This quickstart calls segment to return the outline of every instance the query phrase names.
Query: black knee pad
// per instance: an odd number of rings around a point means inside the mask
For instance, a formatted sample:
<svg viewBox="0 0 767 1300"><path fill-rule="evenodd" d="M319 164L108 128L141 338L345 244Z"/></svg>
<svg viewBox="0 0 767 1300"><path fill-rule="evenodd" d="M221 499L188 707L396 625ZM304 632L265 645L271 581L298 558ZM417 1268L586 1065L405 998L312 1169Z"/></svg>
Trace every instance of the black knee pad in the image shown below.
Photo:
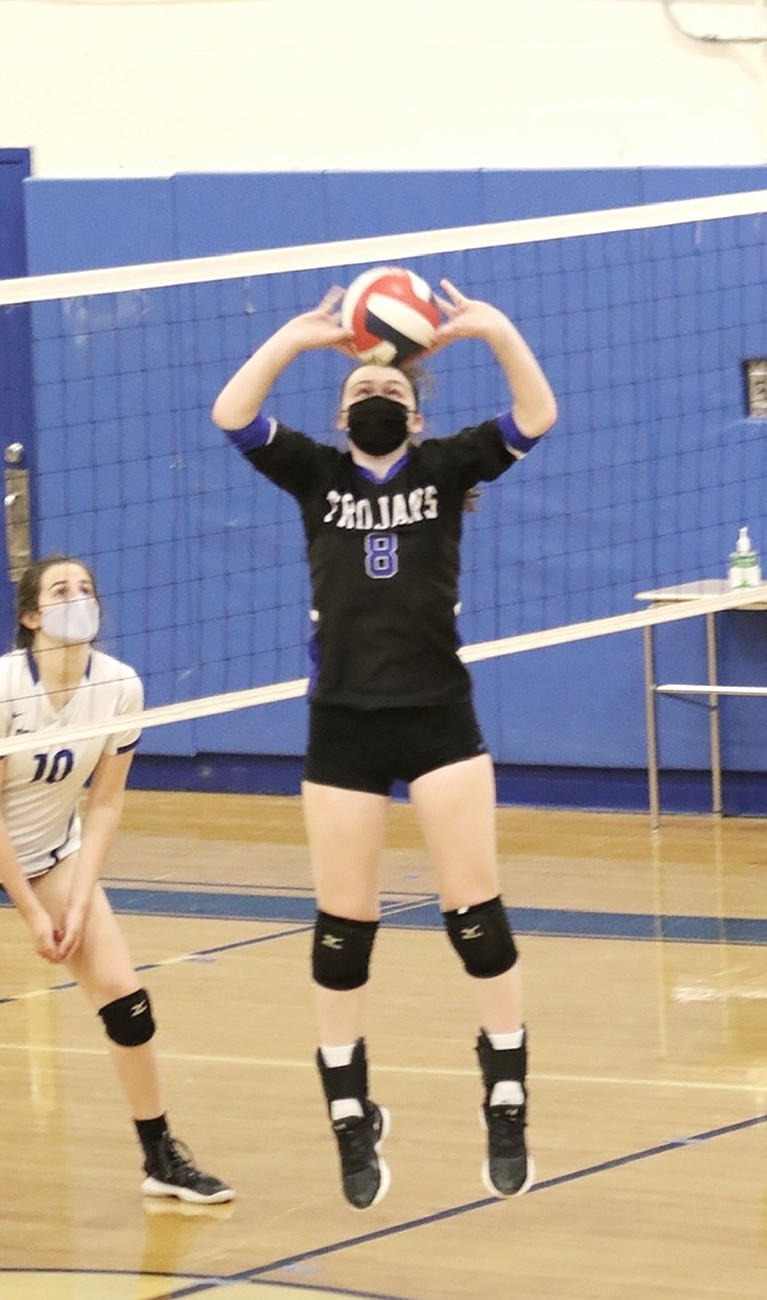
<svg viewBox="0 0 767 1300"><path fill-rule="evenodd" d="M150 999L147 991L142 988L131 994L115 1000L101 1008L98 1013L102 1020L109 1039L118 1045L126 1047L138 1046L150 1041L155 1032L155 1025L152 1015Z"/></svg>
<svg viewBox="0 0 767 1300"><path fill-rule="evenodd" d="M505 910L499 896L484 903L442 913L450 942L458 954L468 974L477 978L491 978L502 974L512 968L518 958L518 954Z"/></svg>
<svg viewBox="0 0 767 1300"><path fill-rule="evenodd" d="M338 917L319 911L315 923L312 959L312 972L314 981L319 985L332 990L347 991L363 986L368 980L370 958L379 922L360 921Z"/></svg>

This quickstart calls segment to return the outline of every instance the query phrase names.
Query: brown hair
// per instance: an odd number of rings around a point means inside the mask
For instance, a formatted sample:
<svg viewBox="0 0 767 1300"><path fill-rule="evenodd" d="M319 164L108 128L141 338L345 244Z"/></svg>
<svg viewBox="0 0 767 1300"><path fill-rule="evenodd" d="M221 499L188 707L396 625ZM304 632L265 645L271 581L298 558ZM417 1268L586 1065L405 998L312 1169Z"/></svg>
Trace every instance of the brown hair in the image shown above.
<svg viewBox="0 0 767 1300"><path fill-rule="evenodd" d="M19 580L16 596L16 619L15 648L28 649L33 645L35 633L33 629L27 627L22 621L24 615L38 612L39 600L43 577L48 569L56 564L71 563L78 565L87 573L92 583L96 600L100 604L94 575L89 565L80 559L66 554L54 553L31 564L24 571Z"/></svg>
<svg viewBox="0 0 767 1300"><path fill-rule="evenodd" d="M420 410L422 389L429 376L414 362L413 364L391 365L385 368L399 372L407 381L413 392L416 412ZM342 405L344 392L349 381L356 372L371 363L360 361L344 376L341 386L338 405Z"/></svg>

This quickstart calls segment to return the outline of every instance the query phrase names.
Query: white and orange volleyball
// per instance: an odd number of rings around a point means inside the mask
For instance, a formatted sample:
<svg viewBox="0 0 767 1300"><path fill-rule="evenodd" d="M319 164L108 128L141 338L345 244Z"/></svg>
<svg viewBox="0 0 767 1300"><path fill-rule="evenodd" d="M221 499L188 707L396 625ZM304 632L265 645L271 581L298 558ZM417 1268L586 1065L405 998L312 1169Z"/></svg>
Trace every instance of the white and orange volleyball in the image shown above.
<svg viewBox="0 0 767 1300"><path fill-rule="evenodd" d="M341 306L341 320L343 328L352 332L354 350L362 362L382 365L402 365L414 359L431 346L440 318L439 308L432 289L423 278L408 270L395 267L378 267L366 271L356 277L345 293Z"/></svg>

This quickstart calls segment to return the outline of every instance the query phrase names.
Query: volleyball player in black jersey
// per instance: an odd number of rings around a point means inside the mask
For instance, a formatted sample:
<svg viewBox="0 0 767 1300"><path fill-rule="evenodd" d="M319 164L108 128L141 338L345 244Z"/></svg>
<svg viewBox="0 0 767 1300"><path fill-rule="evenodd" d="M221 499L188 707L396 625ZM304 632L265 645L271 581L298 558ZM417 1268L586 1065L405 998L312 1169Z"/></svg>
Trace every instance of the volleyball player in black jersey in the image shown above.
<svg viewBox="0 0 767 1300"><path fill-rule="evenodd" d="M482 1115L488 1132L483 1181L493 1195L508 1196L527 1191L535 1175L526 1147L526 1047L517 952L499 892L495 840L494 771L475 717L469 674L457 654L456 606L464 497L480 481L495 480L525 454L556 420L556 402L540 366L516 327L497 307L465 297L443 280L442 322L432 351L458 339L482 339L489 345L509 382L511 410L447 438L419 440L424 424L409 374L393 367L359 364L344 382L337 428L347 436L343 451L319 443L261 414L261 407L279 373L302 351L325 347L350 348L350 337L339 324L340 290L330 290L318 307L286 322L237 371L214 403L213 418L256 469L296 498L302 512L311 575L315 624L315 670L310 687L310 725L302 794L318 908L312 962L319 1030L318 1067L339 1152L344 1193L351 1206L363 1210L381 1201L389 1186L389 1171L378 1150L389 1126L388 1111L369 1099L363 1019L364 991L379 918L377 875L384 846L390 789L397 778L406 781L436 872L447 934L470 978L481 1026L476 1047L484 1088Z"/></svg>

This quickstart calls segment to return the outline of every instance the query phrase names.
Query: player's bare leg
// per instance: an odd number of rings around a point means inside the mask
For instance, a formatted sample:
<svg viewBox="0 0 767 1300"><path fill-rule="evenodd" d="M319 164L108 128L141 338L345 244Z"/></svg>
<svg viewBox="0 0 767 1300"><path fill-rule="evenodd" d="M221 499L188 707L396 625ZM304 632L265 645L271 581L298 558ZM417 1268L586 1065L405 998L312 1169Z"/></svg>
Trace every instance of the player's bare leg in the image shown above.
<svg viewBox="0 0 767 1300"><path fill-rule="evenodd" d="M318 908L313 957L313 971L320 1043L317 1062L332 1127L337 1141L344 1194L354 1209L368 1209L382 1200L390 1185L389 1169L378 1152L389 1128L389 1114L368 1097L368 1066L363 1024L369 963L378 922L378 869L387 827L389 800L383 796L304 782L303 802Z"/></svg>
<svg viewBox="0 0 767 1300"><path fill-rule="evenodd" d="M519 1195L533 1183L534 1167L525 1143L527 1047L522 1015L522 989L516 950L500 896L496 857L494 773L489 755L479 755L426 774L411 785L411 795L439 878L442 907L448 934L468 973L481 1028L475 1045L483 1082L482 1121L487 1131L488 1150L482 1173L485 1186L496 1196Z"/></svg>
<svg viewBox="0 0 767 1300"><path fill-rule="evenodd" d="M102 1020L114 1065L129 1105L144 1156L143 1194L171 1197L197 1203L215 1203L232 1200L234 1193L225 1182L197 1168L189 1149L172 1137L168 1127L162 1096L149 992L140 987L127 945L102 886L97 882L93 889L79 948L65 961L68 969ZM37 894L54 920L61 916L71 891L71 882L76 866L76 855L71 855L34 883Z"/></svg>

